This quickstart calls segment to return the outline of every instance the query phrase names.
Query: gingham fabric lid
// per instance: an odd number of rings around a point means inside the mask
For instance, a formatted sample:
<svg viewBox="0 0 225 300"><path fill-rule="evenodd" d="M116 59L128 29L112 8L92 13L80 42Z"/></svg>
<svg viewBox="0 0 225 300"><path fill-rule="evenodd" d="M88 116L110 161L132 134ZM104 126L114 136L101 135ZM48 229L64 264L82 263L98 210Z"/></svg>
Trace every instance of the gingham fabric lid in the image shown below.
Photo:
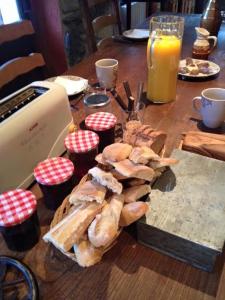
<svg viewBox="0 0 225 300"><path fill-rule="evenodd" d="M8 227L20 224L29 218L36 210L37 203L34 194L29 191L24 190L20 189L14 189L16 190L11 190L4 193L0 195L0 226L4 227Z"/></svg>
<svg viewBox="0 0 225 300"><path fill-rule="evenodd" d="M61 157L55 157L53 158L49 158L39 163L35 169L34 170L34 175L38 183L45 185L50 185L48 186L56 185L62 183L66 181L73 175L74 171L74 166L72 162L69 159Z"/></svg>
<svg viewBox="0 0 225 300"><path fill-rule="evenodd" d="M98 112L88 116L85 120L85 124L87 128L97 131L102 131L107 130L114 127L115 126L117 122L117 118L113 114L106 112Z"/></svg>
<svg viewBox="0 0 225 300"><path fill-rule="evenodd" d="M70 134L65 138L65 143L64 141L65 146L70 152L74 153L82 153L87 152L97 147L99 143L99 138L97 134L91 131L87 130L79 130Z"/></svg>

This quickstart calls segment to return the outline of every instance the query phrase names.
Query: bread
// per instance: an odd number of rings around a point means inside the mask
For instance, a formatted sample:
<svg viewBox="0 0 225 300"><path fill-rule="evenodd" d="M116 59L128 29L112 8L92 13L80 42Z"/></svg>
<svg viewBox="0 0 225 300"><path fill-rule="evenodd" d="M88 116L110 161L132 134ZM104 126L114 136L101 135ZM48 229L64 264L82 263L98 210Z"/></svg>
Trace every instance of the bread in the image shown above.
<svg viewBox="0 0 225 300"><path fill-rule="evenodd" d="M103 153L102 152L104 160L108 161L109 162L117 162L125 159L129 157L129 155L132 150L132 146L128 144L124 143L114 143L104 148Z"/></svg>
<svg viewBox="0 0 225 300"><path fill-rule="evenodd" d="M79 241L79 243L74 245L74 250L78 264L83 267L88 267L93 265L99 262L101 259L103 255L103 250L100 248L96 248L91 244L89 240L83 240L83 239Z"/></svg>
<svg viewBox="0 0 225 300"><path fill-rule="evenodd" d="M134 164L134 163L127 159L122 161L121 161L113 164L116 170L117 171L121 174L128 177L131 177L143 179L149 181L150 181L153 179L154 175L154 171L153 169L143 165L138 164Z"/></svg>
<svg viewBox="0 0 225 300"><path fill-rule="evenodd" d="M114 240L114 239L117 235L119 224L120 216L123 206L124 200L124 196L122 195L118 195L114 194L111 198L108 204L105 205L101 213L97 215L93 222L91 224L88 229L88 237L91 243L96 247L106 246L106 245L110 244L110 242Z"/></svg>
<svg viewBox="0 0 225 300"><path fill-rule="evenodd" d="M95 202L90 202L92 203L88 203L82 204L77 206L72 213L68 215L63 219L46 234L43 238L46 242L52 242L56 247L65 252L70 250L74 244L78 243L78 242L85 232L90 224L98 213L102 210L103 205Z"/></svg>
<svg viewBox="0 0 225 300"><path fill-rule="evenodd" d="M95 157L95 160L100 164L105 166L109 166L109 165L105 159L104 160L103 155L104 154L100 153Z"/></svg>
<svg viewBox="0 0 225 300"><path fill-rule="evenodd" d="M94 179L102 185L105 186L114 192L114 193L121 194L122 190L122 184L118 182L119 181L115 178L113 176L110 172L106 172L97 167L94 167L87 172L92 175Z"/></svg>
<svg viewBox="0 0 225 300"><path fill-rule="evenodd" d="M141 185L128 188L124 190L123 189L124 201L126 203L134 202L139 199L145 195L150 193L151 192L151 188L149 184L144 184L146 185Z"/></svg>
<svg viewBox="0 0 225 300"><path fill-rule="evenodd" d="M151 159L157 158L159 157L153 150L148 147L144 146L140 147L134 147L131 152L129 156L129 159L135 163L138 163L146 165Z"/></svg>
<svg viewBox="0 0 225 300"><path fill-rule="evenodd" d="M146 183L147 182L143 179L135 178L131 178L130 180L126 180L126 181L122 183L127 187L130 187L142 185Z"/></svg>
<svg viewBox="0 0 225 300"><path fill-rule="evenodd" d="M110 173L119 181L123 181L129 179L125 176L124 176L118 172L114 169L110 170Z"/></svg>
<svg viewBox="0 0 225 300"><path fill-rule="evenodd" d="M80 186L73 192L71 194L69 198L69 202L72 204L76 204L77 202L84 201L95 201L99 203L102 203L104 200L106 192L106 188L97 182L93 180L91 181L87 181Z"/></svg>
<svg viewBox="0 0 225 300"><path fill-rule="evenodd" d="M121 213L119 224L121 227L127 226L141 218L144 214L145 215L149 208L148 204L144 203L146 202L139 201L137 202L135 202L124 205L124 206Z"/></svg>
<svg viewBox="0 0 225 300"><path fill-rule="evenodd" d="M159 154L163 148L166 139L166 135L164 132L155 130L149 125L142 125L138 122L131 121L126 124L126 128L124 132L123 138L124 142L129 144L133 146L140 146L138 147L145 146L149 147L157 154Z"/></svg>
<svg viewBox="0 0 225 300"><path fill-rule="evenodd" d="M173 165L178 163L178 160L171 158L161 158L154 161L151 161L149 164L150 167L154 169L156 169L168 166Z"/></svg>

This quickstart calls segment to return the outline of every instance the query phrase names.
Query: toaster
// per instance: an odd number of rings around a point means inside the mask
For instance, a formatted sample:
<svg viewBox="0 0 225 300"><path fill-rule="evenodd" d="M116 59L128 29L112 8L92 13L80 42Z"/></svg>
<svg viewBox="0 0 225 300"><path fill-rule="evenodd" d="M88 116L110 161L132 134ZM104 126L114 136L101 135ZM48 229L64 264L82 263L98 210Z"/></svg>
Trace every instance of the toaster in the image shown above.
<svg viewBox="0 0 225 300"><path fill-rule="evenodd" d="M33 171L36 165L41 161L49 157L61 156L65 150L64 143L64 139L68 132L69 125L73 124L73 120L70 108L68 97L65 89L61 86L53 82L41 81L34 82L27 86L1 100L0 101L0 193L10 189L21 188L26 188L31 184L34 179L33 175Z"/></svg>

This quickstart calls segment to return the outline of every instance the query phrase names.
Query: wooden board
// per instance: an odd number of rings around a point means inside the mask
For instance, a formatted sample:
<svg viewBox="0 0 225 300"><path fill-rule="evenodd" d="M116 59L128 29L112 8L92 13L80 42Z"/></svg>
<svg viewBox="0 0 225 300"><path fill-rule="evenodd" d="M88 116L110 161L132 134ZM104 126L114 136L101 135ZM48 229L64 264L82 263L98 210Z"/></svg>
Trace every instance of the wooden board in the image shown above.
<svg viewBox="0 0 225 300"><path fill-rule="evenodd" d="M173 151L172 157L179 159L179 163L166 171L159 179L154 186L150 198L150 209L145 219L140 220L137 225L138 241L162 252L181 260L208 271L212 271L215 262L216 256L222 253L225 237L225 186L224 182L225 174L225 163L220 161L177 149Z"/></svg>

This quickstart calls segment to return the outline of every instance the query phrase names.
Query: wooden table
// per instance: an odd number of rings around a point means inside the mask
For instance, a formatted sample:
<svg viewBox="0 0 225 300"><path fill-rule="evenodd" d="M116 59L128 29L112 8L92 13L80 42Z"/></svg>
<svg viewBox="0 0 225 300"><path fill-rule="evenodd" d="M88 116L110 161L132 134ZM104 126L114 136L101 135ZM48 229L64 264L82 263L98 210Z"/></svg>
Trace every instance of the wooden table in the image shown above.
<svg viewBox="0 0 225 300"><path fill-rule="evenodd" d="M225 299L225 276L224 255L218 259L214 273L207 273L192 267L137 243L132 234L125 230L120 236L118 242L104 257L101 263L87 269L83 269L50 246L46 244L41 240L32 250L25 253L17 253L8 250L4 242L0 240L0 255L10 255L20 259L30 266L37 277L39 285L41 299L71 300L76 299L119 299L190 300L196 299L200 300ZM173 148L179 144L181 133L188 130L199 130L201 126L198 115L192 111L192 98L200 93L202 89L209 87L225 87L225 25L220 33L218 46L211 56L211 60L220 64L221 70L219 77L215 80L198 83L193 83L182 81L178 82L176 101L165 105L148 104L145 116L145 122L151 124L154 128L165 130L168 134L165 153L169 154ZM71 69L67 73L87 78L92 81L96 80L94 63L98 58L111 57L119 60L119 75L117 89L120 95L125 96L121 82L128 79L134 94L138 80L146 81L146 42L137 44L116 43L103 52L98 52L86 59L78 65ZM194 27L199 23L199 16L189 16L186 23L186 29L184 39L183 58L191 54L191 46L195 36ZM41 192L35 184L31 189L38 196L38 212L40 220L42 235L47 231L53 214L44 207ZM78 103L79 111L74 112L75 122L79 123L84 117L83 107ZM120 113L118 106L114 101L113 106L116 113Z"/></svg>

